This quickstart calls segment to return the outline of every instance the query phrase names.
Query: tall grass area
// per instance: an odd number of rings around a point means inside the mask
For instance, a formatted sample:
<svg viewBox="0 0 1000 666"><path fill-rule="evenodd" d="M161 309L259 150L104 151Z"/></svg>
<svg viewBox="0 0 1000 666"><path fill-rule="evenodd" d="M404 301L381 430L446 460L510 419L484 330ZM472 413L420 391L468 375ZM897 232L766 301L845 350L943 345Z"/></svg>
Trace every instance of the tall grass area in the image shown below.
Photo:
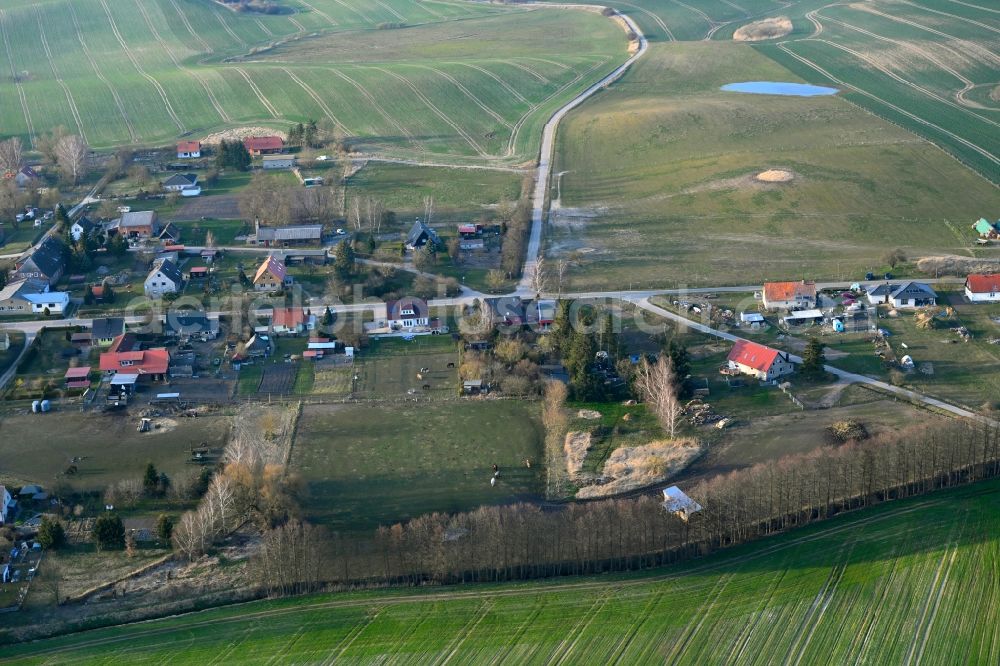
<svg viewBox="0 0 1000 666"><path fill-rule="evenodd" d="M270 659L301 662L402 660L426 663L451 658L460 663L659 663L737 664L794 661L805 663L996 663L1000 658L1000 609L995 563L999 548L1000 483L991 481L923 498L885 505L714 556L674 570L527 585L330 595L261 602L3 648L6 663L100 663L110 658L196 665L221 654L239 663L263 663Z"/></svg>
<svg viewBox="0 0 1000 666"><path fill-rule="evenodd" d="M550 193L563 207L552 214L548 232L548 253L554 256L576 255L571 272L572 288L664 287L751 284L773 279L857 279L882 263L885 250L899 246L912 256L942 253L967 253L974 242L969 223L997 205L997 188L924 140L837 97L798 98L720 92L723 83L752 80L801 81L797 75L743 44L705 43L655 45L617 84L570 114L559 134L555 172L567 171ZM755 174L770 168L790 170L795 178L789 183L765 184L754 181Z"/></svg>

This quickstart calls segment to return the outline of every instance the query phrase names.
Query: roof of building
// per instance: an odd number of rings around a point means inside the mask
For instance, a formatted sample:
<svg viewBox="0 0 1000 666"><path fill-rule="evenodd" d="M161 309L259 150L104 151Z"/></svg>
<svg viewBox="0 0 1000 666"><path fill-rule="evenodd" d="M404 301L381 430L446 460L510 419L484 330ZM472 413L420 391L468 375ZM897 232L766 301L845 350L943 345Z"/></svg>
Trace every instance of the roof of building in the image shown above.
<svg viewBox="0 0 1000 666"><path fill-rule="evenodd" d="M139 347L137 336L131 333L126 333L115 337L107 351L114 353L121 352L131 352L137 350Z"/></svg>
<svg viewBox="0 0 1000 666"><path fill-rule="evenodd" d="M205 274L209 272L209 268L204 266L197 266L195 267L191 267L189 271L192 275L196 275Z"/></svg>
<svg viewBox="0 0 1000 666"><path fill-rule="evenodd" d="M458 233L465 234L472 234L477 233L479 229L477 224L469 223L464 223L458 225L457 229Z"/></svg>
<svg viewBox="0 0 1000 666"><path fill-rule="evenodd" d="M821 310L817 309L807 309L793 312L783 318L784 320L813 319L822 318L823 314Z"/></svg>
<svg viewBox="0 0 1000 666"><path fill-rule="evenodd" d="M322 237L322 224L315 224L313 225L299 225L279 227L268 227L260 226L257 228L256 237L258 241L282 241L305 240L320 240Z"/></svg>
<svg viewBox="0 0 1000 666"><path fill-rule="evenodd" d="M694 500L688 496L676 486L672 486L663 490L664 500L663 505L668 511L688 514L701 511L703 507Z"/></svg>
<svg viewBox="0 0 1000 666"><path fill-rule="evenodd" d="M81 366L67 369L64 378L68 380L79 379L86 379L89 375L92 369L88 366Z"/></svg>
<svg viewBox="0 0 1000 666"><path fill-rule="evenodd" d="M36 305L57 304L63 307L67 306L70 301L70 294L67 292L49 292L24 293L20 295L27 301Z"/></svg>
<svg viewBox="0 0 1000 666"><path fill-rule="evenodd" d="M269 255L262 263L256 272L253 282L256 283L265 275L270 274L280 281L284 281L286 274L286 268L284 264L272 255Z"/></svg>
<svg viewBox="0 0 1000 666"><path fill-rule="evenodd" d="M165 331L169 333L174 333L184 335L207 332L218 328L218 320L210 320L205 312L191 310L173 311L168 312L165 318Z"/></svg>
<svg viewBox="0 0 1000 666"><path fill-rule="evenodd" d="M200 152L201 146L200 141L182 141L177 143L177 153L186 152L188 153L193 152Z"/></svg>
<svg viewBox="0 0 1000 666"><path fill-rule="evenodd" d="M761 313L757 312L743 312L740 314L740 318L743 323L760 323L765 321L764 317Z"/></svg>
<svg viewBox="0 0 1000 666"><path fill-rule="evenodd" d="M155 274L159 273L174 283L178 285L183 282L183 277L178 265L168 258L163 260L156 262L148 275L147 280Z"/></svg>
<svg viewBox="0 0 1000 666"><path fill-rule="evenodd" d="M185 187L190 187L196 185L198 178L196 174L190 173L184 174L174 174L161 184L165 187L174 187L178 186Z"/></svg>
<svg viewBox="0 0 1000 666"><path fill-rule="evenodd" d="M108 351L100 355L100 370L105 371L117 371L127 367L129 374L165 374L169 366L169 353L164 347L146 350L132 351Z"/></svg>
<svg viewBox="0 0 1000 666"><path fill-rule="evenodd" d="M92 338L100 339L113 338L123 334L125 330L125 322L123 317L109 317L107 318L92 319Z"/></svg>
<svg viewBox="0 0 1000 666"><path fill-rule="evenodd" d="M503 296L505 297L490 298L484 299L491 309L495 317L505 323L522 323L525 321L526 313L525 305L521 298L516 296Z"/></svg>
<svg viewBox="0 0 1000 666"><path fill-rule="evenodd" d="M891 298L896 299L925 298L931 297L936 298L937 294L931 287L924 283L918 282L909 282L895 286L897 287L891 292Z"/></svg>
<svg viewBox="0 0 1000 666"><path fill-rule="evenodd" d="M810 298L815 299L816 295L816 286L814 282L800 281L791 281L787 282L770 282L764 284L764 300L775 302L794 300L798 298Z"/></svg>
<svg viewBox="0 0 1000 666"><path fill-rule="evenodd" d="M148 227L152 227L156 220L157 215L155 211L132 211L125 213L111 224L121 228Z"/></svg>
<svg viewBox="0 0 1000 666"><path fill-rule="evenodd" d="M181 233L180 228L176 226L173 222L168 222L163 228L158 235L158 238L162 240L165 239L176 241L180 239ZM171 251L180 251L184 249L184 245L169 245L164 248Z"/></svg>
<svg viewBox="0 0 1000 666"><path fill-rule="evenodd" d="M386 307L387 318L392 321L398 321L403 319L418 318L427 318L429 314L429 305L422 299L411 297L406 297L401 299L387 302ZM413 314L402 314L405 312L410 312Z"/></svg>
<svg viewBox="0 0 1000 666"><path fill-rule="evenodd" d="M262 162L267 163L267 162L282 161L294 161L295 157L292 155L267 155L262 157Z"/></svg>
<svg viewBox="0 0 1000 666"><path fill-rule="evenodd" d="M18 262L17 267L19 271L24 265L29 263L44 275L49 276L57 275L65 266L65 257L63 243L51 236L47 236L28 256Z"/></svg>
<svg viewBox="0 0 1000 666"><path fill-rule="evenodd" d="M26 177L35 179L40 178L39 174L31 167L27 165L23 165L17 173Z"/></svg>
<svg viewBox="0 0 1000 666"><path fill-rule="evenodd" d="M259 137L246 137L243 142L247 150L271 150L283 148L284 142L279 136L263 136Z"/></svg>
<svg viewBox="0 0 1000 666"><path fill-rule="evenodd" d="M110 383L113 386L119 386L132 385L136 383L139 375L134 373L126 373L118 372L112 379Z"/></svg>
<svg viewBox="0 0 1000 666"><path fill-rule="evenodd" d="M416 220L408 233L406 241L407 245L413 246L420 242L422 237L426 235L427 240L440 245L440 240L436 232L421 220Z"/></svg>
<svg viewBox="0 0 1000 666"><path fill-rule="evenodd" d="M272 316L272 326L282 326L289 329L304 325L306 318L303 308L274 308Z"/></svg>
<svg viewBox="0 0 1000 666"><path fill-rule="evenodd" d="M996 228L991 222L984 218L980 218L973 226L974 226L975 231L982 235L986 235L992 232L996 232Z"/></svg>
<svg viewBox="0 0 1000 666"><path fill-rule="evenodd" d="M97 228L99 226L84 215L74 222L74 226L78 226L86 232L88 233Z"/></svg>
<svg viewBox="0 0 1000 666"><path fill-rule="evenodd" d="M746 340L737 340L734 345L727 360L762 372L768 372L780 354L778 350Z"/></svg>
<svg viewBox="0 0 1000 666"><path fill-rule="evenodd" d="M991 274L969 274L966 281L966 286L971 293L995 293L1000 292L1000 273L995 273Z"/></svg>

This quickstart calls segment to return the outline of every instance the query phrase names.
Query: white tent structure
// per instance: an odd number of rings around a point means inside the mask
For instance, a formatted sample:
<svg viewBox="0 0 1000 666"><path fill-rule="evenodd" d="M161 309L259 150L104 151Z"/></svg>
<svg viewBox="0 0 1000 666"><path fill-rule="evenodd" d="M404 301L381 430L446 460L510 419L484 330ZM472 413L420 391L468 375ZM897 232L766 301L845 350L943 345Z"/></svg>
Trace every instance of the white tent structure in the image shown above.
<svg viewBox="0 0 1000 666"><path fill-rule="evenodd" d="M703 507L687 495L676 486L672 486L663 490L664 499L663 506L670 513L676 515L686 522L692 514L701 511Z"/></svg>

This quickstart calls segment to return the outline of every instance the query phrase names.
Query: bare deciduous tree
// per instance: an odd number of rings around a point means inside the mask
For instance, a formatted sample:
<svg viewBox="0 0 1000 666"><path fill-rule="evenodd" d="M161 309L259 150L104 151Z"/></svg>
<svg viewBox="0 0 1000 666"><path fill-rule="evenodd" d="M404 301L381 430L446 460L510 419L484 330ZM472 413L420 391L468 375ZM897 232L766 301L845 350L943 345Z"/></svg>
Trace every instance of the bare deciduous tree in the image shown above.
<svg viewBox="0 0 1000 666"><path fill-rule="evenodd" d="M0 173L15 173L20 169L23 164L23 147L20 138L16 137L12 137L0 143Z"/></svg>
<svg viewBox="0 0 1000 666"><path fill-rule="evenodd" d="M636 372L635 385L646 402L649 409L657 418L670 437L675 437L683 410L680 401L676 386L675 375L672 361L668 355L662 353L657 362L652 364L644 359Z"/></svg>
<svg viewBox="0 0 1000 666"><path fill-rule="evenodd" d="M429 195L424 197L423 204L424 202L424 220L425 224L430 225L432 221L432 219L434 212L434 197Z"/></svg>
<svg viewBox="0 0 1000 666"><path fill-rule="evenodd" d="M290 220L290 210L288 190L273 176L260 173L253 176L250 183L240 195L239 208L245 219L259 221L263 224L274 226L283 226L288 224Z"/></svg>
<svg viewBox="0 0 1000 666"><path fill-rule="evenodd" d="M57 164L63 175L75 185L86 175L87 167L87 156L89 148L85 140L77 135L67 135L62 137L56 142L54 150Z"/></svg>

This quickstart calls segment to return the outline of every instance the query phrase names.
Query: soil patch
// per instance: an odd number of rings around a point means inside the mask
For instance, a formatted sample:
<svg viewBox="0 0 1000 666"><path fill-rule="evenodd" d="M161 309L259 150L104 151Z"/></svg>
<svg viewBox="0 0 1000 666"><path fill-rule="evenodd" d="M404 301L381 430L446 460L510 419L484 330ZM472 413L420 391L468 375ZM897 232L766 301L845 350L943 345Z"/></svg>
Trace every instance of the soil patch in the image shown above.
<svg viewBox="0 0 1000 666"><path fill-rule="evenodd" d="M222 219L240 219L239 198L234 195L215 195L211 196L204 196L186 200L175 214L170 217L175 221L199 221L205 218Z"/></svg>
<svg viewBox="0 0 1000 666"><path fill-rule="evenodd" d="M700 454L702 447L696 440L681 440L659 441L636 447L624 447L615 450L605 463L603 473L606 482L598 485L585 486L578 491L577 498L582 499L603 497L613 495L648 486L666 479L684 469Z"/></svg>
<svg viewBox="0 0 1000 666"><path fill-rule="evenodd" d="M778 183L791 182L795 177L792 171L781 169L770 169L756 174L755 179L761 182L770 183Z"/></svg>
<svg viewBox="0 0 1000 666"><path fill-rule="evenodd" d="M577 431L567 433L564 443L564 451L566 459L566 465L567 471L571 477L575 477L579 475L591 443L591 432L586 432Z"/></svg>
<svg viewBox="0 0 1000 666"><path fill-rule="evenodd" d="M201 143L208 145L214 145L218 144L223 140L243 140L250 137L257 136L279 136L283 139L288 138L285 132L271 128L258 126L248 126L246 127L233 128L209 134L201 139Z"/></svg>
<svg viewBox="0 0 1000 666"><path fill-rule="evenodd" d="M992 273L1000 268L1000 258L976 258L953 255L942 255L920 258L917 263L917 267L920 272L930 275L950 275L965 276L971 273Z"/></svg>
<svg viewBox="0 0 1000 666"><path fill-rule="evenodd" d="M792 32L793 25L790 19L784 16L766 18L741 27L734 32L733 40L740 42L751 42L760 41L782 37Z"/></svg>

